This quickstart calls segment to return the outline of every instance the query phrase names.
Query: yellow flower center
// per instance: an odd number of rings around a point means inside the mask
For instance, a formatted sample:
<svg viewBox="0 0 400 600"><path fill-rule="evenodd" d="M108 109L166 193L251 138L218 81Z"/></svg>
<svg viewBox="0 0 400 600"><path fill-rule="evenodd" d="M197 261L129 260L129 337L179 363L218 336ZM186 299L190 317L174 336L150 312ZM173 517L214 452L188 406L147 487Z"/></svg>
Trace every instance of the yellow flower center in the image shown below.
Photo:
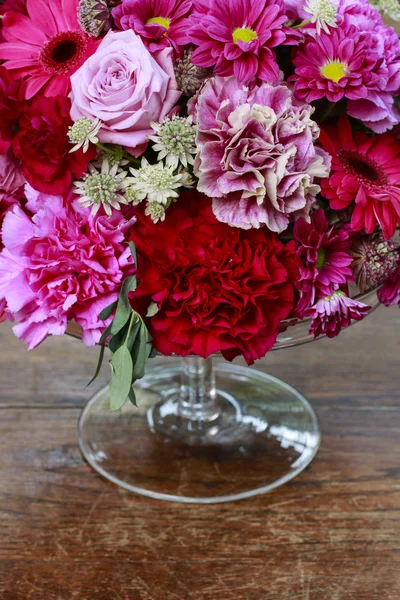
<svg viewBox="0 0 400 600"><path fill-rule="evenodd" d="M322 75L326 78L331 80L337 84L341 79L347 75L349 71L348 68L348 64L337 61L328 61L325 66L320 69Z"/></svg>
<svg viewBox="0 0 400 600"><path fill-rule="evenodd" d="M154 17L147 20L146 24L157 24L167 30L169 29L171 21L168 18L164 17Z"/></svg>
<svg viewBox="0 0 400 600"><path fill-rule="evenodd" d="M243 27L241 28L237 28L233 31L232 35L234 43L238 44L238 41L241 41L247 43L257 39L257 33L251 29L249 28Z"/></svg>

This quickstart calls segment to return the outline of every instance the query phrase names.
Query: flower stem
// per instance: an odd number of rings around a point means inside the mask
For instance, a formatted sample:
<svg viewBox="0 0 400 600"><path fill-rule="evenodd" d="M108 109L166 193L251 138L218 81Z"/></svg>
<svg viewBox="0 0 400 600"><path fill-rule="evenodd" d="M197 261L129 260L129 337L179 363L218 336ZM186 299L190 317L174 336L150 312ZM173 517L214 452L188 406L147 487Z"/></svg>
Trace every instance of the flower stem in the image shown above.
<svg viewBox="0 0 400 600"><path fill-rule="evenodd" d="M311 23L312 22L311 19L307 19L309 20L306 20L297 25L292 26L291 28L296 29L302 28L303 27Z"/></svg>

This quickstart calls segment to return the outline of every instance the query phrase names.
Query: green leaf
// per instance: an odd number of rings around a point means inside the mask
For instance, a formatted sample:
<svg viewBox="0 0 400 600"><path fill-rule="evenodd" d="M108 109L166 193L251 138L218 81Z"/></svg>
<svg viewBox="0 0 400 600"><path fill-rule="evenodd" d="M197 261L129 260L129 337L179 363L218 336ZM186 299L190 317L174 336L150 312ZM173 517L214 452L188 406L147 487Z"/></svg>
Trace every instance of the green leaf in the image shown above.
<svg viewBox="0 0 400 600"><path fill-rule="evenodd" d="M131 403L136 407L137 407L137 402L135 393L133 388L132 386L128 397Z"/></svg>
<svg viewBox="0 0 400 600"><path fill-rule="evenodd" d="M125 279L123 283L119 297L116 313L113 321L111 331L113 335L117 334L127 323L131 315L132 310L129 301L128 294L136 289L137 285L136 276L132 276Z"/></svg>
<svg viewBox="0 0 400 600"><path fill-rule="evenodd" d="M134 262L137 268L137 253L135 243L131 241L130 243L129 241L129 245Z"/></svg>
<svg viewBox="0 0 400 600"><path fill-rule="evenodd" d="M159 309L156 303L155 302L151 302L148 308L147 312L146 317L150 318L154 316L158 313Z"/></svg>
<svg viewBox="0 0 400 600"><path fill-rule="evenodd" d="M95 373L93 377L87 385L86 387L89 387L97 378L100 372L103 362L104 357L105 347L104 345L101 345L99 357L97 367Z"/></svg>
<svg viewBox="0 0 400 600"><path fill-rule="evenodd" d="M154 358L158 355L158 351L154 348L153 347L150 353L149 358Z"/></svg>
<svg viewBox="0 0 400 600"><path fill-rule="evenodd" d="M130 331L125 343L131 352L135 342L141 326L141 321L139 317L137 317L137 319L133 324Z"/></svg>
<svg viewBox="0 0 400 600"><path fill-rule="evenodd" d="M112 378L110 388L110 400L111 410L114 411L119 410L125 403L129 395L132 388L133 370L132 358L129 350L127 346L123 344L116 352L113 356L111 364L112 370Z"/></svg>
<svg viewBox="0 0 400 600"><path fill-rule="evenodd" d="M100 339L100 343L104 343L105 341L111 334L112 322L106 329L103 333Z"/></svg>
<svg viewBox="0 0 400 600"><path fill-rule="evenodd" d="M133 373L133 379L135 380L143 378L145 374L145 367L150 355L152 348L151 344L148 340L149 334L147 329L144 323L142 322L140 327L140 331L135 343L134 347L132 351Z"/></svg>
<svg viewBox="0 0 400 600"><path fill-rule="evenodd" d="M112 314L116 308L118 304L118 301L115 301L103 310L99 315L99 319L104 321L108 319Z"/></svg>

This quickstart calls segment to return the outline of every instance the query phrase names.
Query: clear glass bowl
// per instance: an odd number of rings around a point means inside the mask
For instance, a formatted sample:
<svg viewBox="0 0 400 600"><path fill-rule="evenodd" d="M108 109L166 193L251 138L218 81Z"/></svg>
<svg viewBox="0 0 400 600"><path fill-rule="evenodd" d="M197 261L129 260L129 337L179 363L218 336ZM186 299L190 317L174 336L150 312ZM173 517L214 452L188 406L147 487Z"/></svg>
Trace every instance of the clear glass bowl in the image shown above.
<svg viewBox="0 0 400 600"><path fill-rule="evenodd" d="M109 411L109 391L108 386L96 394L83 410L78 427L80 448L87 462L100 474L122 488L153 498L180 502L205 504L243 499L272 490L297 476L311 462L318 450L321 438L317 417L312 407L302 395L284 382L254 369L224 362L217 356L206 360L196 357L181 358L153 358L144 378L135 384L138 408L128 403L118 412ZM312 341L309 333L310 319L295 323L285 322L285 331L279 335L274 350L286 348ZM379 305L375 289L356 297L374 309ZM72 324L68 333L80 338L80 330Z"/></svg>

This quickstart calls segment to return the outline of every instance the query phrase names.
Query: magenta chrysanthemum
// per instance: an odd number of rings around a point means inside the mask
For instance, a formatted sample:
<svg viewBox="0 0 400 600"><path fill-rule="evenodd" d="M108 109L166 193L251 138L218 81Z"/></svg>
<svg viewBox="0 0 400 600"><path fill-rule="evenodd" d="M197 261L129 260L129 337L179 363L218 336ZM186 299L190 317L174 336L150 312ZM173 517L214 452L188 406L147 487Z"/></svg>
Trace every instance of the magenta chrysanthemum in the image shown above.
<svg viewBox="0 0 400 600"><path fill-rule="evenodd" d="M394 31L383 24L381 16L378 11L366 2L355 3L349 0L341 0L338 15L339 27L328 34L324 32L315 37L309 36L294 58L295 73L290 79L295 82L295 93L301 98L311 102L325 97L330 101L335 103L343 98L347 98L347 111L349 115L360 120L377 133L382 133L400 122L400 114L394 105L393 96L400 93L400 42Z"/></svg>
<svg viewBox="0 0 400 600"><path fill-rule="evenodd" d="M331 102L337 102L345 97L352 100L356 100L367 97L367 87L379 85L380 76L378 57L369 54L369 43L358 31L355 27L350 27L345 31L341 29L335 29L329 34L323 32L315 38L308 38L306 43L298 50L294 58L295 74L290 79L295 82L295 92L298 97L310 102L326 97Z"/></svg>
<svg viewBox="0 0 400 600"><path fill-rule="evenodd" d="M7 310L17 323L14 328L14 333L33 349L49 335L64 335L68 320L74 320L83 327L83 342L89 345L98 343L107 323L100 320L98 314L116 299L123 280L135 270L124 234L133 223L125 220L117 211L112 217L102 216L93 217L88 209L84 209L69 196L65 200L60 196L39 195L30 189L27 207L34 216L30 217L18 206L5 216L2 232L4 248L0 255L0 300L6 300Z"/></svg>
<svg viewBox="0 0 400 600"><path fill-rule="evenodd" d="M199 177L198 190L213 198L213 210L218 219L233 226L248 229L265 225L272 231L280 233L286 229L290 221L302 216L307 217L315 196L320 190L314 178L328 176L330 162L328 153L314 146L319 134L319 128L311 118L314 108L294 101L291 91L286 85L265 84L249 88L239 85L235 77L226 78L218 77L208 81L202 89L197 108L198 126L197 145L199 152L195 166L195 174Z"/></svg>
<svg viewBox="0 0 400 600"><path fill-rule="evenodd" d="M332 295L318 301L315 306L308 310L308 316L312 316L312 322L309 333L317 337L321 335L325 335L329 338L333 338L337 336L343 328L347 327L351 324L352 320L358 321L363 319L369 312L371 307L361 303L354 299L350 298L343 292L339 290Z"/></svg>
<svg viewBox="0 0 400 600"><path fill-rule="evenodd" d="M297 310L300 315L310 304L314 304L316 298L321 298L332 295L342 285L353 279L351 265L354 259L349 250L352 243L348 228L343 227L339 229L334 226L330 226L323 210L318 210L312 215L310 224L303 218L297 221L294 228L294 237L299 245L297 253L300 259L300 277L298 287L302 294Z"/></svg>
<svg viewBox="0 0 400 600"><path fill-rule="evenodd" d="M19 77L26 77L27 81L26 92L26 98L31 98L43 89L45 96L67 95L70 88L70 77L94 51L98 43L89 38L80 28L78 22L77 11L79 0L27 0L26 8L28 16L15 12L7 12L2 19L2 35L6 41L0 44L0 59L4 60L4 67Z"/></svg>
<svg viewBox="0 0 400 600"><path fill-rule="evenodd" d="M378 291L378 296L379 302L388 307L394 306L396 304L400 306L400 263L395 272L386 280L382 286Z"/></svg>
<svg viewBox="0 0 400 600"><path fill-rule="evenodd" d="M385 239L389 239L394 235L396 228L400 223L400 141L391 133L375 136L368 136L362 132L353 132L349 120L344 116L334 125L325 127L320 136L320 141L332 157L332 168L329 178L321 181L322 193L330 202L331 207L336 210L340 210L352 207L351 227L356 232L364 229L368 233L373 233L378 223L382 229Z"/></svg>
<svg viewBox="0 0 400 600"><path fill-rule="evenodd" d="M192 26L189 32L189 40L198 47L193 54L192 60L195 65L205 68L214 67L215 75L229 76L234 74L240 82L249 81L255 77L268 82L278 80L279 70L274 52L270 49L284 43L286 35L282 27L287 18L282 0L227 0L223 3L219 0L202 0L198 7L198 12L192 15L190 19Z"/></svg>
<svg viewBox="0 0 400 600"><path fill-rule="evenodd" d="M189 42L187 31L189 22L187 16L192 5L192 0L125 0L111 12L118 30L126 30L131 29L139 35L152 52L171 46L173 47L177 57L181 52L182 46Z"/></svg>

